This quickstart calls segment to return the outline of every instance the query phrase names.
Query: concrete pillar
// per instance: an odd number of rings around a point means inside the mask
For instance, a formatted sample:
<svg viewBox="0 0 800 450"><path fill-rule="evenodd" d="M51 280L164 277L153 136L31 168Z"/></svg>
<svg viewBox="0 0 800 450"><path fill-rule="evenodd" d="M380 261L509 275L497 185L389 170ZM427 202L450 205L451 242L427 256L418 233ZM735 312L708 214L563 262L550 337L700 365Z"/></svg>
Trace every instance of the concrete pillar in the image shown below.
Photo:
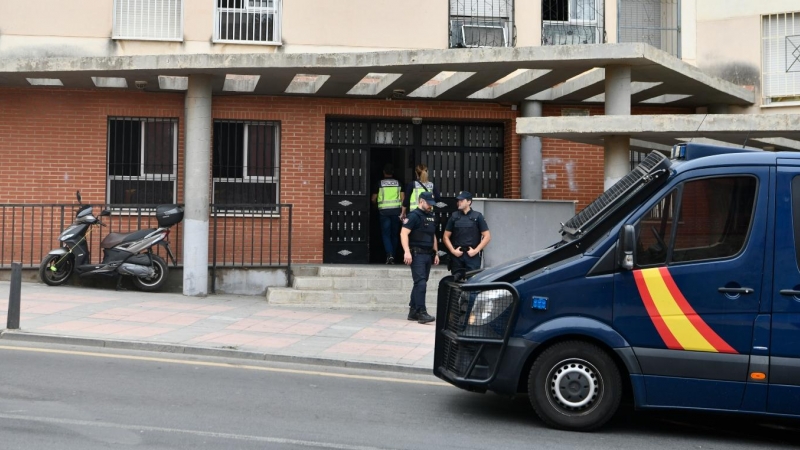
<svg viewBox="0 0 800 450"><path fill-rule="evenodd" d="M605 115L631 115L631 70L629 66L617 66L613 65L605 67ZM630 136L624 135L604 136L604 190L609 188L630 171Z"/></svg>
<svg viewBox="0 0 800 450"><path fill-rule="evenodd" d="M211 75L190 75L185 100L185 156L184 193L185 203L183 261L183 294L189 296L205 296L208 292L208 270L209 204L211 156L212 94Z"/></svg>
<svg viewBox="0 0 800 450"><path fill-rule="evenodd" d="M542 195L543 176L542 147L541 138L537 136L526 136L521 137L520 148L520 162L521 198L525 199L542 200ZM521 111L523 117L542 117L542 103L539 101L523 101Z"/></svg>

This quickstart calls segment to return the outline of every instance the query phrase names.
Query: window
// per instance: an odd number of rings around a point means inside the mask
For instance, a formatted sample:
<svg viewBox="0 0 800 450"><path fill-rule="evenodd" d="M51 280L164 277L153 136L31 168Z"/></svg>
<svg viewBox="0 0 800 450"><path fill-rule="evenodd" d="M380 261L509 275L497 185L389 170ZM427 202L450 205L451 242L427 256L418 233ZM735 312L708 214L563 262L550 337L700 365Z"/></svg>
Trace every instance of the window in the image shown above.
<svg viewBox="0 0 800 450"><path fill-rule="evenodd" d="M450 48L471 47L505 47L514 45L513 32L513 0L450 0Z"/></svg>
<svg viewBox="0 0 800 450"><path fill-rule="evenodd" d="M736 177L710 178L687 182L664 198L640 220L637 226L637 247L636 264L641 267L653 265L725 258L738 254L743 248L752 222L757 184L755 177Z"/></svg>
<svg viewBox="0 0 800 450"><path fill-rule="evenodd" d="M107 200L109 204L124 205L153 205L175 202L176 195L177 151L177 119L110 118L108 124L108 163Z"/></svg>
<svg viewBox="0 0 800 450"><path fill-rule="evenodd" d="M276 45L281 45L280 19L281 13L281 0L215 0L214 42L258 43Z"/></svg>
<svg viewBox="0 0 800 450"><path fill-rule="evenodd" d="M800 102L800 12L762 16L762 103L766 105L778 102Z"/></svg>
<svg viewBox="0 0 800 450"><path fill-rule="evenodd" d="M250 204L278 204L279 168L279 147L280 137L278 124L270 122L215 121L213 129L213 204L218 205L239 205L238 209Z"/></svg>
<svg viewBox="0 0 800 450"><path fill-rule="evenodd" d="M681 0L618 0L618 42L622 43L629 42L642 42L681 58L680 34Z"/></svg>
<svg viewBox="0 0 800 450"><path fill-rule="evenodd" d="M113 0L113 29L112 38L117 39L183 41L183 0Z"/></svg>
<svg viewBox="0 0 800 450"><path fill-rule="evenodd" d="M603 33L603 0L542 0L542 45L566 45L599 43L604 42Z"/></svg>

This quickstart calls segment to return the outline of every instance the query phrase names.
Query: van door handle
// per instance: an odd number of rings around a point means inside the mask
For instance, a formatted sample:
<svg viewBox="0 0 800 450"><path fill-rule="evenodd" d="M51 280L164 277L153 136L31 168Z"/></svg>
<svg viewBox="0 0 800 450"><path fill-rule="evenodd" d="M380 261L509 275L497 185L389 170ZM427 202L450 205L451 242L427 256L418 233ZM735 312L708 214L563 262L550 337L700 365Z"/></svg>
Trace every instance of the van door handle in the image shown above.
<svg viewBox="0 0 800 450"><path fill-rule="evenodd" d="M784 290L780 290L779 292L781 295L790 296L800 296L800 291L796 290L788 289L782 289Z"/></svg>
<svg viewBox="0 0 800 450"><path fill-rule="evenodd" d="M738 288L734 288L720 287L719 289L718 287L718 292L728 294L752 294L754 291L754 289L745 287Z"/></svg>

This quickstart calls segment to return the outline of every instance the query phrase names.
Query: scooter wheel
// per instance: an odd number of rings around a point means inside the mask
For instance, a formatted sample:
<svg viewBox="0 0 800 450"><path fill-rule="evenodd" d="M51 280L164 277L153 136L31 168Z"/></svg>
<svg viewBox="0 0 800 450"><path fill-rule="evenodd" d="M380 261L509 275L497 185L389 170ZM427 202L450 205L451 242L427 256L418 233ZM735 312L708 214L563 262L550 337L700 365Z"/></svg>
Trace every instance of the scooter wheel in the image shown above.
<svg viewBox="0 0 800 450"><path fill-rule="evenodd" d="M39 268L39 275L41 280L46 284L50 286L57 286L65 284L73 273L74 267L73 257L70 255L62 259L63 255L47 255L43 260Z"/></svg>
<svg viewBox="0 0 800 450"><path fill-rule="evenodd" d="M166 282L168 274L168 265L162 258L156 255L151 255L155 274L151 277L134 277L133 282L137 288L143 291L150 292L159 290Z"/></svg>

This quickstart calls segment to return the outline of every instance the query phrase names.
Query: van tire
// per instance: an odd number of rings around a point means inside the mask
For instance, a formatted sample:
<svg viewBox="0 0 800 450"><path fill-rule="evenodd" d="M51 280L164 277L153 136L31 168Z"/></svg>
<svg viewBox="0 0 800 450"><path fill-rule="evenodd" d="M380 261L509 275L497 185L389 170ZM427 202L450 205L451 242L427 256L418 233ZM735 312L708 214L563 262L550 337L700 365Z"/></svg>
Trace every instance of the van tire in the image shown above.
<svg viewBox="0 0 800 450"><path fill-rule="evenodd" d="M620 404L623 388L619 369L611 357L602 349L596 345L581 341L569 341L556 344L543 351L532 365L528 382L529 399L536 414L550 427L574 431L590 431L599 428L614 416Z"/></svg>

